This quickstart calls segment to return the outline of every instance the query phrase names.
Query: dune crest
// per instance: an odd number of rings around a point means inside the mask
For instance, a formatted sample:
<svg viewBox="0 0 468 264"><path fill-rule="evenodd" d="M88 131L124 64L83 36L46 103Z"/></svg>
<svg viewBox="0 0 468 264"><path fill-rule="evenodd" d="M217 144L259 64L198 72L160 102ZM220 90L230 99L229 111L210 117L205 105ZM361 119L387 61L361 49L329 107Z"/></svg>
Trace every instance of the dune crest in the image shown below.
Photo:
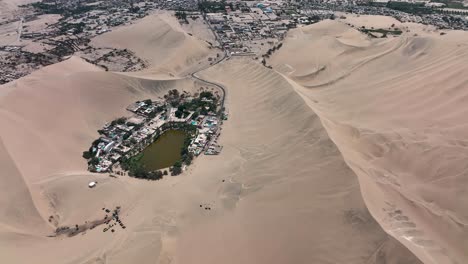
<svg viewBox="0 0 468 264"><path fill-rule="evenodd" d="M183 76L186 70L192 66L196 66L202 59L205 64L206 57L215 52L214 50L210 50L210 45L195 37L186 33L175 18L166 13L163 13L155 15L149 16L131 25L122 27L110 32L104 34L93 39L92 44L96 46L110 47L122 49L128 49L149 63L149 68L138 74L145 76L152 76L156 74L179 75Z"/></svg>
<svg viewBox="0 0 468 264"><path fill-rule="evenodd" d="M337 89L329 88L351 78L360 78L360 73L370 67L377 72L391 65L373 66L384 58L424 60L429 59L420 51L423 46L428 53L435 47L432 42L392 39L375 42L341 24L330 22L316 25L287 40L283 48L273 56L274 67L289 70L282 75L249 58L230 58L196 74L201 78L224 85L226 92L226 105L230 112L219 139L224 148L220 156L200 156L182 175L153 182L123 176L111 177L107 174L89 173L82 153L98 135L97 131L107 122L129 113L124 108L138 100L161 98L171 89L195 92L216 87L187 76L193 69L201 67L213 50L165 18L150 17L99 37L103 44L129 49L152 63L146 71L129 74L106 72L76 57L43 69L5 86L0 95L0 164L8 170L0 176L11 188L0 191L0 204L7 206L0 211L0 255L9 263L63 263L72 264L95 263L206 263L270 263L327 263L374 264L421 263L411 252L383 230L381 226L425 260L412 246L416 242L435 248L441 244L426 233L426 227L404 206L406 201L419 199L397 189L407 183L397 177L405 168L396 166L400 171L385 171L385 159L390 152L395 160L402 157L409 168L413 165L399 152L392 153L393 144L416 147L409 155L421 154L418 143L426 147L419 134L402 128L388 132L394 125L376 118L378 111L387 111L395 105L382 101L379 108L353 98L373 99L379 90L365 94L345 93L349 89L362 89L362 82ZM104 233L102 227L86 230L75 236L54 236L54 228L78 226L105 219L106 209L118 207L126 228ZM295 55L278 60L296 40L298 50L312 44L323 49L323 54L315 61ZM375 209L388 201L384 211L389 221L382 221ZM390 120L405 122L404 113L395 111ZM324 43L315 36L314 27L320 27ZM361 119L371 120L380 125L365 127ZM445 134L427 133L442 142ZM430 70L409 65L412 72ZM369 90L380 77L369 78ZM342 110L360 106L361 113ZM90 181L98 181L96 188L87 188ZM362 190L373 217L364 203L360 190ZM445 207L428 202L426 208ZM337 63L328 65L329 59L337 59ZM373 169L374 177L368 177L369 169ZM414 178L412 188L420 187ZM394 82L383 79L381 85ZM211 210L204 210L202 205L209 205ZM458 222L464 218L453 215ZM27 210L18 212L16 206ZM385 193L379 190L388 185Z"/></svg>
<svg viewBox="0 0 468 264"><path fill-rule="evenodd" d="M466 263L468 259L465 246L468 242L468 216L464 207L468 198L464 191L468 180L464 177L467 167L464 158L467 152L465 136L468 131L466 116L468 109L463 102L466 97L467 73L468 47L464 44L468 39L464 34L454 31L443 36L419 26L401 24L397 26L408 28L401 36L383 40L358 37L354 40L362 43L366 48L335 46L326 44L330 38L339 39L344 32L358 31L335 20L291 31L282 49L273 55L271 63L289 79L309 105L319 116L329 135L340 151L349 167L358 175L360 187L369 210L386 231L405 245L425 263ZM307 78L284 70L285 63L291 68L305 68L316 69L316 63L327 68ZM311 46L324 48L320 53L306 55ZM315 42L308 41L307 34L314 36ZM292 50L302 56L289 56Z"/></svg>

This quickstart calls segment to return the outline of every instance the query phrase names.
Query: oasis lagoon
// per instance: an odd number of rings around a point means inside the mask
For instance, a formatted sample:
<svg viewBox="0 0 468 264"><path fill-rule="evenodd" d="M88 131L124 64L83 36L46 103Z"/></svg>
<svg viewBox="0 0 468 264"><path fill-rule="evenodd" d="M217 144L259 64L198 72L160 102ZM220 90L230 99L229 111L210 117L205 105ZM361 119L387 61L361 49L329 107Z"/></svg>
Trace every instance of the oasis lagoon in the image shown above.
<svg viewBox="0 0 468 264"><path fill-rule="evenodd" d="M161 135L158 139L143 150L142 154L143 154L140 161L145 167L148 171L152 171L161 169L173 166L175 162L181 159L181 151L184 144L184 140L189 136L185 131L179 130L168 130Z"/></svg>

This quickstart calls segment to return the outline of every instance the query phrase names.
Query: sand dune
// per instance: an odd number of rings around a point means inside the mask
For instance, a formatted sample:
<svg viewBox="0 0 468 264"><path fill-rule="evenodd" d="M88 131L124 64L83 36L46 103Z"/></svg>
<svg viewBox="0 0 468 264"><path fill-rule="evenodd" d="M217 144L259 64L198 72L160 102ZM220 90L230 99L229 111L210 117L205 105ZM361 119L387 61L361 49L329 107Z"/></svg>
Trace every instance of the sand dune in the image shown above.
<svg viewBox="0 0 468 264"><path fill-rule="evenodd" d="M216 51L210 49L210 45L207 42L187 34L174 17L167 13L159 13L156 15L149 16L134 24L120 28L111 32L104 34L93 39L92 44L96 46L109 47L132 50L138 56L145 60L150 64L150 68L142 73L146 76L150 76L163 73L175 75L183 75L182 71L194 65L198 66L199 63L207 63L207 56L212 55L216 56Z"/></svg>
<svg viewBox="0 0 468 264"><path fill-rule="evenodd" d="M466 215L464 208L466 202L464 173L466 169L463 161L466 151L464 136L468 128L463 120L467 109L462 102L466 96L463 88L468 82L466 61L468 54L466 32L451 32L444 36L424 30L420 26L408 25L409 32L400 37L383 42L379 39L370 39L365 41L369 47L363 50L350 47L343 50L330 46L317 59L312 55L306 55L311 45L303 35L309 34L321 41L326 38L340 38L341 31L323 36L323 23L293 31L282 49L273 58L271 63L279 69L285 69L280 65L287 64L290 69L309 67L313 69L317 61L333 70L323 71L308 79L300 78L292 71L283 71L309 105L320 117L331 138L345 158L346 162L358 176L361 189L367 205L373 215L390 235L394 236L409 248L425 263L466 263L468 258L464 248L467 242ZM344 28L342 23L328 21L327 27ZM303 57L287 57L292 49ZM336 63L342 60L348 63Z"/></svg>
<svg viewBox="0 0 468 264"><path fill-rule="evenodd" d="M21 174L5 148L3 142L0 143L0 162L2 169L2 181L1 190L2 194L0 198L1 207L0 218L0 232L10 233L8 232L23 234L34 234L38 232L40 233L46 226L36 209L29 191L28 187L24 181Z"/></svg>
<svg viewBox="0 0 468 264"><path fill-rule="evenodd" d="M38 0L0 0L0 23L4 20L15 19L19 19L19 15L16 11L18 6L27 4L35 2L38 2Z"/></svg>
<svg viewBox="0 0 468 264"><path fill-rule="evenodd" d="M125 107L139 98L156 98L171 89L188 90L197 89L201 86L196 82L187 79L173 80L151 80L139 79L102 71L80 59L73 57L69 60L45 68L9 85L0 98L0 119L3 124L0 134L3 143L0 151L2 166L2 180L5 184L1 199L5 205L2 210L0 239L2 246L0 254L12 263L25 263L33 260L42 263L64 263L65 256L70 260L65 263L84 263L91 259L105 259L110 250L117 250L122 242L131 243L134 232L140 233L142 217L151 205L144 197L145 192L161 200L168 199L158 189L168 185L137 181L132 179L113 180L106 175L90 174L86 169L86 161L81 157L81 153L97 135L96 131L107 121L126 114ZM66 239L48 238L58 226L72 226L104 218L102 207L109 207L122 206L123 219L128 222L128 233L122 233L120 240L102 232L102 228L88 231L87 235ZM135 253L140 254L138 248L146 243L152 244L157 237L148 237L130 248L135 247ZM92 191L86 186L90 180L97 180L100 186ZM150 261L149 254L155 250L150 248L145 256L146 261ZM26 243L25 247L17 247L16 240ZM33 254L29 255L19 254L26 248ZM141 209L133 209L140 206L140 200L144 200ZM132 216L127 216L134 210L138 211ZM74 254L70 255L70 249L76 250ZM129 263L125 262L111 261L115 263ZM52 216L54 221L47 221Z"/></svg>
<svg viewBox="0 0 468 264"><path fill-rule="evenodd" d="M146 80L101 71L76 58L67 61L46 68L13 84L13 88L1 97L2 121L6 124L0 135L12 160L20 169L21 176L29 187L36 208L49 227L38 236L26 239L19 233L0 234L1 254L12 263L38 262L43 263L127 263L135 261L142 263L231 263L281 263L288 262L311 263L416 263L414 256L384 233L368 212L360 196L358 182L327 135L318 118L286 80L276 73L248 60L234 60L203 73L206 78L224 83L228 89L228 101L231 117L223 129L222 143L226 148L219 157L202 156L186 174L156 182L147 182L125 177L117 178L87 173L81 153L96 135L96 130L105 122L123 114L126 105L137 99L159 96L169 89L197 89L198 84L188 79L170 80ZM128 228L112 235L97 228L71 238L46 238L58 226L80 224L104 217L101 207L122 206L122 219ZM86 187L91 179L100 182L94 190ZM214 209L207 214L198 204L208 204ZM16 198L24 202L31 198L27 194ZM34 219L34 206L25 215ZM57 223L47 223L48 216L53 216ZM16 183L11 188L20 188L25 184ZM13 217L5 211L6 218ZM25 249L31 254L21 254ZM68 66L74 69L66 73Z"/></svg>
<svg viewBox="0 0 468 264"><path fill-rule="evenodd" d="M97 135L96 130L110 120L126 114L125 107L136 100L160 97L170 89L193 91L207 85L183 76L213 53L203 42L185 33L165 15L149 18L99 37L95 43L129 49L151 62L151 67L144 72L127 75L103 71L76 57L48 67L0 88L0 164L3 169L0 178L8 187L0 187L0 256L9 263L235 263L406 263L421 263L405 246L426 263L466 263L466 253L462 250L466 244L463 176L465 151L463 109L466 50L462 33L453 31L442 37L415 25L407 25L411 30L399 38L371 39L339 21L328 21L291 31L280 50L267 62L275 67L271 70L248 58L230 59L197 74L205 79L222 84L226 88L229 119L223 126L220 142L225 148L220 156L200 156L184 175L153 182L86 172L86 162L80 155ZM104 218L105 212L101 209L121 206L121 217L127 228L105 233L101 226L72 237L49 237L57 227L80 225ZM98 181L97 188L88 189L87 182ZM209 205L213 210L203 210L199 205Z"/></svg>
<svg viewBox="0 0 468 264"><path fill-rule="evenodd" d="M72 238L47 238L56 225L50 223L49 231L27 244L27 251L34 253L34 261L61 264L66 256L69 260L65 263L127 263L134 261L151 264L157 259L159 263L239 263L329 262L337 263L416 263L415 257L384 233L368 212L360 196L358 182L327 135L318 118L288 82L278 74L250 60L234 60L203 73L204 77L221 82L229 88L228 101L231 117L223 130L225 150L220 157L200 157L187 174L157 182L147 182L125 177L116 179L88 173L81 152L89 143L102 123L122 114L126 105L137 98L157 97L169 89L196 89L197 84L187 79L163 81L145 80L100 71L75 58L47 68L36 74L21 80L14 90L2 97L3 118L9 113L15 113L1 133L1 138L8 142L6 149L16 164L23 166L22 176L30 187L36 206L44 219L52 215L57 222L56 226L81 224L104 217L101 207L122 206L122 220L129 227L112 235L97 228ZM11 263L31 262L31 256L18 253L25 248L6 243L2 249ZM69 66L82 69L52 80L44 75L59 72ZM0 235L2 241L24 240L18 234ZM53 122L35 122L50 112L54 113ZM100 183L96 189L87 189L87 181L96 180ZM214 209L207 214L198 204L208 204ZM26 101L12 100L25 97L28 93L31 97ZM35 90L51 96L35 96ZM15 142L15 136L25 141L21 144ZM33 216L34 206L26 215ZM73 253L62 249L73 249ZM20 130L27 135L17 134Z"/></svg>
<svg viewBox="0 0 468 264"><path fill-rule="evenodd" d="M212 167L213 174L229 178L233 185L222 188L226 192L216 206L225 205L229 211L212 219L201 218L198 223L185 227L177 252L177 263L371 263L419 263L415 258L381 231L367 211L360 196L358 184L352 173L345 165L338 151L329 139L318 118L297 94L288 82L276 73L248 60L238 60L228 62L204 72L206 78L226 84L229 89L230 122L226 124L223 140L229 151L224 154L237 156L229 174ZM231 199L238 202L233 207ZM237 192L240 198L234 197Z"/></svg>

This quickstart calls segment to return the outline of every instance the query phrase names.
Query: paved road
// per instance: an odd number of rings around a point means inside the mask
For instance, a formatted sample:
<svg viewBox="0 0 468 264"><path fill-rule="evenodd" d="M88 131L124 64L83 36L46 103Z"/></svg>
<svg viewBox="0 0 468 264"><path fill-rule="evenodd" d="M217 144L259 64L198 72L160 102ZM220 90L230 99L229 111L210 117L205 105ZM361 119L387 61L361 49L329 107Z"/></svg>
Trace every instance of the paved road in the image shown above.
<svg viewBox="0 0 468 264"><path fill-rule="evenodd" d="M225 106L226 90L224 86L220 84L203 79L197 76L196 74L200 72L216 65L220 63L226 59L227 58L227 54L224 50L223 53L223 57L219 60L212 64L202 69L196 71L191 74L191 77L207 84L213 85L217 87L221 90L223 94L221 100L221 108L223 109ZM210 23L204 19L210 29L215 37L215 39L221 46L221 43L218 38L218 36L215 31L212 27Z"/></svg>
<svg viewBox="0 0 468 264"><path fill-rule="evenodd" d="M216 65L220 63L226 59L227 57L226 53L224 53L224 55L221 59L209 66L199 70L191 74L191 77L207 84L213 85L217 87L222 91L221 106L222 110L225 106L226 90L224 86L220 84L203 79L197 76L196 74L200 72Z"/></svg>

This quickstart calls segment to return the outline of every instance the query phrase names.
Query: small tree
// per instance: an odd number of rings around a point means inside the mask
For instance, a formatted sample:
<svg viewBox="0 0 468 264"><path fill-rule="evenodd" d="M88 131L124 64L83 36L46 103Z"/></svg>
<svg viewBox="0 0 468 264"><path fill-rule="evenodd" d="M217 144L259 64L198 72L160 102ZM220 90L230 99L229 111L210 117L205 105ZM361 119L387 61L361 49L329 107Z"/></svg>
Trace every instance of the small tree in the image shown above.
<svg viewBox="0 0 468 264"><path fill-rule="evenodd" d="M182 171L181 167L174 167L176 166L172 167L172 174L170 175L174 176L178 175L182 173Z"/></svg>
<svg viewBox="0 0 468 264"><path fill-rule="evenodd" d="M89 151L84 151L82 155L83 157L83 158L87 159L87 160L92 158L93 156L91 152Z"/></svg>
<svg viewBox="0 0 468 264"><path fill-rule="evenodd" d="M122 124L120 125L125 124L126 120L126 119L125 117L121 117L111 122L111 125Z"/></svg>
<svg viewBox="0 0 468 264"><path fill-rule="evenodd" d="M178 118L182 118L183 114L183 112L179 110L178 109L175 113L175 116Z"/></svg>
<svg viewBox="0 0 468 264"><path fill-rule="evenodd" d="M176 161L178 162L175 162L174 166L171 168L172 176L175 176L181 174L182 170L182 162L180 161Z"/></svg>
<svg viewBox="0 0 468 264"><path fill-rule="evenodd" d="M99 164L99 158L95 157L92 157L90 161L89 160L89 164L94 166L98 164Z"/></svg>

